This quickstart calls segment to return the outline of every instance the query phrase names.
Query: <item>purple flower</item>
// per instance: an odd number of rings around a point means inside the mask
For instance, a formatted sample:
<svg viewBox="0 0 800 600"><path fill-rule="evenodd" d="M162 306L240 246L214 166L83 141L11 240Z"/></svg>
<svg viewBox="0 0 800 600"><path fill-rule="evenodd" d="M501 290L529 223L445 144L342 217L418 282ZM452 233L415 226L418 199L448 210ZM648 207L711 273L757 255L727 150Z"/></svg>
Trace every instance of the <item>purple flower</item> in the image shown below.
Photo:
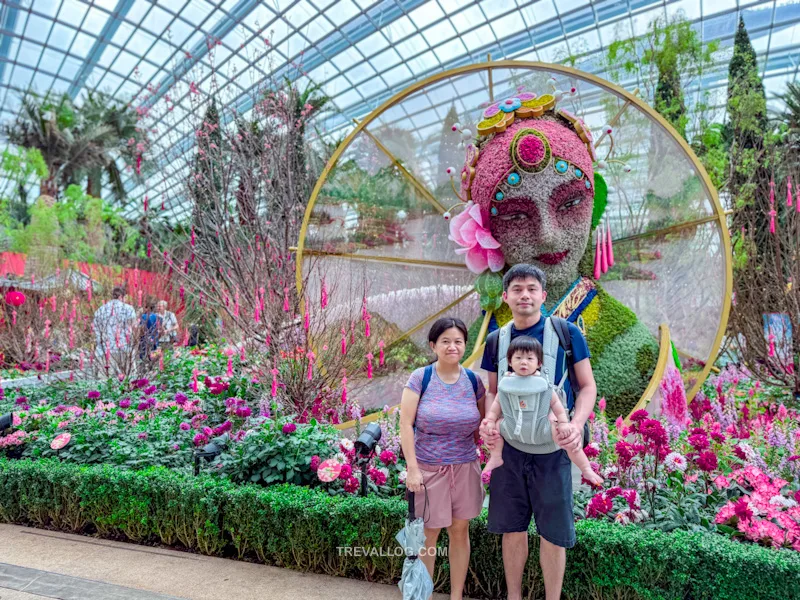
<svg viewBox="0 0 800 600"><path fill-rule="evenodd" d="M247 406L241 406L235 409L235 413L237 417L243 418L247 418L252 414L252 410Z"/></svg>
<svg viewBox="0 0 800 600"><path fill-rule="evenodd" d="M198 447L207 443L208 439L206 435L202 433L199 433L194 436L193 441L194 445Z"/></svg>
<svg viewBox="0 0 800 600"><path fill-rule="evenodd" d="M96 390L92 390L87 393L87 398L90 400L95 400L100 398L101 396L100 392Z"/></svg>
<svg viewBox="0 0 800 600"><path fill-rule="evenodd" d="M28 402L28 398L24 396L20 396L15 399L15 404L20 405L27 404Z"/></svg>
<svg viewBox="0 0 800 600"><path fill-rule="evenodd" d="M139 433L137 437L142 440L147 439L148 435L146 432L141 432L143 433Z"/></svg>
<svg viewBox="0 0 800 600"><path fill-rule="evenodd" d="M149 386L142 391L146 395L150 395L154 394L157 390L156 386L155 385L151 385Z"/></svg>
<svg viewBox="0 0 800 600"><path fill-rule="evenodd" d="M180 447L179 444L175 443L172 447L175 451L179 450Z"/></svg>
<svg viewBox="0 0 800 600"><path fill-rule="evenodd" d="M293 423L287 423L283 425L282 431L283 433L288 435L295 432L297 428L295 424Z"/></svg>
<svg viewBox="0 0 800 600"><path fill-rule="evenodd" d="M149 384L149 380L146 378L141 378L143 379L138 379L133 381L132 383L135 388L140 389L145 387Z"/></svg>
<svg viewBox="0 0 800 600"><path fill-rule="evenodd" d="M66 411L67 407L62 404L58 404L53 410L54 414L60 414Z"/></svg>
<svg viewBox="0 0 800 600"><path fill-rule="evenodd" d="M187 422L182 422L179 427L183 431L188 431L191 427L189 423Z"/></svg>
<svg viewBox="0 0 800 600"><path fill-rule="evenodd" d="M150 409L150 404L147 402L140 402L137 406L137 410L140 411L146 411L149 407Z"/></svg>
<svg viewBox="0 0 800 600"><path fill-rule="evenodd" d="M188 398L185 394L179 392L175 394L174 399L174 400L178 405L182 406L187 402Z"/></svg>
<svg viewBox="0 0 800 600"><path fill-rule="evenodd" d="M125 408L129 408L131 404L131 400L128 398L122 398L119 403L119 407L125 409Z"/></svg>
<svg viewBox="0 0 800 600"><path fill-rule="evenodd" d="M212 434L213 436L213 429L207 426L206 426L202 428L202 431L205 436L210 437Z"/></svg>
<svg viewBox="0 0 800 600"><path fill-rule="evenodd" d="M126 414L124 411L120 410L119 409L116 413L117 417L121 419L121 420L125 420L126 416Z"/></svg>

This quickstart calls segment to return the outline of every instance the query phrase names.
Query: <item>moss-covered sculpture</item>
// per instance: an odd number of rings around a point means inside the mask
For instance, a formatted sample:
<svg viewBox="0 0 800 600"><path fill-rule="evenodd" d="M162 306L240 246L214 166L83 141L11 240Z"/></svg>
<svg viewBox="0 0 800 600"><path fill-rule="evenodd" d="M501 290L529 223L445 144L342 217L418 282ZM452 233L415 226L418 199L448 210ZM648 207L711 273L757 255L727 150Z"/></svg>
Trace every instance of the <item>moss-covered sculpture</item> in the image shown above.
<svg viewBox="0 0 800 600"><path fill-rule="evenodd" d="M586 333L599 394L606 397L609 416L626 415L639 399L654 372L658 351L657 341L632 311L606 293L593 277L590 236L600 223L607 203L607 186L595 169L597 162L591 133L582 120L556 106L556 97L522 92L487 108L477 128L479 137L467 150L466 164L462 170L460 194L466 205L463 211L451 219L450 236L460 247L456 252L464 254L467 266L480 276L475 288L480 292L482 309L493 311L489 331L510 321L510 309L498 301L497 283L505 269L515 264L530 262L546 272L548 296L542 314L561 316L578 325ZM474 342L480 327L480 319L473 324L470 339Z"/></svg>

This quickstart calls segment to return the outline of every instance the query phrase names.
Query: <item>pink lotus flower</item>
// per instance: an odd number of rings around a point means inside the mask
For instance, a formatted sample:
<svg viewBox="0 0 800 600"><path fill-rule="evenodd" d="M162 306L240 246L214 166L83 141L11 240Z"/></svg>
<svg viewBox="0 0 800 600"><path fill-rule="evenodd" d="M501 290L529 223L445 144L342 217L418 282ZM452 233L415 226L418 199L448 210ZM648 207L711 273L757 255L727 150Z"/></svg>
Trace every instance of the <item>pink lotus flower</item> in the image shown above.
<svg viewBox="0 0 800 600"><path fill-rule="evenodd" d="M450 221L450 239L462 247L456 250L456 254L464 254L467 267L474 273L481 274L488 268L493 272L499 272L506 263L498 241L494 239L489 230L484 226L480 207L476 204L472 204Z"/></svg>

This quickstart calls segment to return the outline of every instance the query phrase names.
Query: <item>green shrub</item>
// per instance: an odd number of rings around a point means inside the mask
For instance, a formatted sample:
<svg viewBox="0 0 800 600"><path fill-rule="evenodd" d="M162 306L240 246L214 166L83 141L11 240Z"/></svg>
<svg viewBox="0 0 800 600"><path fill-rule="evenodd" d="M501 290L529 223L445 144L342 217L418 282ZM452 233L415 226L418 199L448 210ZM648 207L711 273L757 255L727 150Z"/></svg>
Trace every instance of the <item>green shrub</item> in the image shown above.
<svg viewBox="0 0 800 600"><path fill-rule="evenodd" d="M135 472L108 466L78 466L51 460L29 461L0 460L0 517L1 521L51 527L69 532L124 536L132 541L180 545L203 554L255 559L265 563L307 571L387 583L398 580L402 567L402 556L349 556L336 550L340 547L379 547L389 554L397 548L394 536L403 523L407 507L401 498L331 496L320 490L286 485L265 488L242 485L204 475L193 478L160 467ZM716 534L679 532L669 533L596 521L577 522L578 545L568 552L564 597L569 599L726 600L800 597L800 554L776 550L735 542ZM498 598L504 595L501 537L487 533L485 514L471 522L472 564L466 592L471 597ZM531 530L530 555L523 584L533 597L543 597L543 585L538 560L538 538ZM438 591L447 591L447 562L440 559L435 576Z"/></svg>

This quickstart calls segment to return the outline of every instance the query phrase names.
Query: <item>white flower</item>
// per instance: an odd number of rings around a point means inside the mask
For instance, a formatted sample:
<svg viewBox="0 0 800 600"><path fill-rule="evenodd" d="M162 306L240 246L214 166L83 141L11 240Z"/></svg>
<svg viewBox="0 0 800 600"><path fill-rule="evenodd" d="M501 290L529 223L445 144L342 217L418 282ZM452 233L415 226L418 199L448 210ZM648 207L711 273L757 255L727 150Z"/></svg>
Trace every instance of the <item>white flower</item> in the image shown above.
<svg viewBox="0 0 800 600"><path fill-rule="evenodd" d="M792 508L797 506L797 502L790 498L781 495L777 495L770 498L770 504L784 507L785 508Z"/></svg>
<svg viewBox="0 0 800 600"><path fill-rule="evenodd" d="M348 464L349 462L345 454L341 452L338 452L334 457L337 461L343 464Z"/></svg>
<svg viewBox="0 0 800 600"><path fill-rule="evenodd" d="M672 472L676 471L685 472L687 465L687 461L685 457L679 453L675 452L672 452L665 457L664 464L668 471Z"/></svg>
<svg viewBox="0 0 800 600"><path fill-rule="evenodd" d="M386 476L387 480L389 476L389 472L388 468L384 467L382 467L377 470L381 472Z"/></svg>
<svg viewBox="0 0 800 600"><path fill-rule="evenodd" d="M407 470L403 469L398 475L398 479L400 483L405 483L407 476Z"/></svg>
<svg viewBox="0 0 800 600"><path fill-rule="evenodd" d="M620 524L625 525L629 524L631 522L628 516L625 512L618 512L615 518L615 521Z"/></svg>
<svg viewBox="0 0 800 600"><path fill-rule="evenodd" d="M374 449L375 455L377 455L379 456L382 451L382 449L380 445L376 444L375 448Z"/></svg>
<svg viewBox="0 0 800 600"><path fill-rule="evenodd" d="M354 443L351 439L347 438L342 438L340 441L340 445L343 451L348 452L353 450L354 448Z"/></svg>

